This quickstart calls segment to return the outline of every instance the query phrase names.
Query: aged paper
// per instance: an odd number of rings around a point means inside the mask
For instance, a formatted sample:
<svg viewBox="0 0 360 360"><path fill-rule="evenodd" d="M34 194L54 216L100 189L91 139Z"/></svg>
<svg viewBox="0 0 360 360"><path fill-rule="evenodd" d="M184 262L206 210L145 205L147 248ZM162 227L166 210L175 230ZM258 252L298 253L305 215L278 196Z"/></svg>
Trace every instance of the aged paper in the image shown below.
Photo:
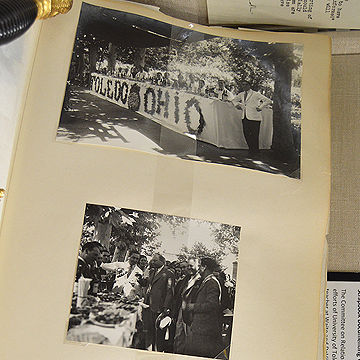
<svg viewBox="0 0 360 360"><path fill-rule="evenodd" d="M319 313L322 295L321 290L324 246L329 208L330 178L330 133L329 118L330 60L330 40L324 36L300 34L281 34L205 28L174 19L129 3L93 1L89 3L140 15L218 36L264 42L302 43L304 47L302 89L301 179L217 164L195 162L128 149L90 144L64 143L55 140L60 117L81 5L81 1L75 1L73 10L68 14L43 23L12 171L1 231L0 284L3 295L0 300L1 346L3 359L71 359L156 358L175 358L175 355L93 344L85 346L65 342L66 328L76 267L75 255L78 250L85 205L91 203L169 214L241 226L235 311L231 359L316 359L322 342L319 333L322 323Z"/></svg>
<svg viewBox="0 0 360 360"><path fill-rule="evenodd" d="M355 0L226 0L222 2L215 0L207 0L208 8L208 16L210 24L268 24L275 25L317 28L327 28L356 29L360 28L360 24L358 16L360 9L360 3Z"/></svg>

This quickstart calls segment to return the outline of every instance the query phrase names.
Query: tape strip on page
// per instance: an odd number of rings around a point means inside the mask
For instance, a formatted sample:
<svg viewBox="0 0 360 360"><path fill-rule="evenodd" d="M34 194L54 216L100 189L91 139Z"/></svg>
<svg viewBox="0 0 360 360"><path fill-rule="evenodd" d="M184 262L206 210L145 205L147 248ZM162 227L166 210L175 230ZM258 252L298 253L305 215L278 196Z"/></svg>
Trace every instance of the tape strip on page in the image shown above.
<svg viewBox="0 0 360 360"><path fill-rule="evenodd" d="M190 217L192 204L194 171L194 161L183 161L162 156L159 156L157 162L154 194L153 207L153 211L159 213L175 214L179 216Z"/></svg>

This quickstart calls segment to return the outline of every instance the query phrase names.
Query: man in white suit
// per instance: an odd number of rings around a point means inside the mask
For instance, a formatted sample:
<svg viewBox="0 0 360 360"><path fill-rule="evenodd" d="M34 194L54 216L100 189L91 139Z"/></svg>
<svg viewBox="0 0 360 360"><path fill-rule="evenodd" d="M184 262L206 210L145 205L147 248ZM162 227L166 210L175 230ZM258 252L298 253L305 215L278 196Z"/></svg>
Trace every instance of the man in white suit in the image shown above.
<svg viewBox="0 0 360 360"><path fill-rule="evenodd" d="M243 91L237 95L235 97L232 101L235 107L242 112L241 116L243 127L244 136L248 146L250 155L259 155L259 138L260 126L262 119L262 110L268 105L272 104L272 101L260 93L251 89L251 84L247 81L243 81L241 83Z"/></svg>
<svg viewBox="0 0 360 360"><path fill-rule="evenodd" d="M138 277L141 277L143 275L143 271L137 265L139 261L140 257L140 253L136 250L132 250L129 254L128 262L113 262L100 264L102 269L108 271L115 271L116 273L115 284L114 282L113 290L122 293L127 296L131 294L136 294L140 292L140 287L138 281Z"/></svg>

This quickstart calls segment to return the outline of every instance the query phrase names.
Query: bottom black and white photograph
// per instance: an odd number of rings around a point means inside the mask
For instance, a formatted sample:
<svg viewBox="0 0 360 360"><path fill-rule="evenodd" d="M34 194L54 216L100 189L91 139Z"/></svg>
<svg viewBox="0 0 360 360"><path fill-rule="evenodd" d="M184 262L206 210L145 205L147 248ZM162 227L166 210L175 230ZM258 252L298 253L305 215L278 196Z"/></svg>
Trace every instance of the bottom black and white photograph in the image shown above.
<svg viewBox="0 0 360 360"><path fill-rule="evenodd" d="M71 305L66 334L66 342L90 343L144 350L221 359L229 359L234 311L237 267L241 227L223 223L104 205L86 204L83 221L78 254L73 254L77 259L76 273L73 288Z"/></svg>

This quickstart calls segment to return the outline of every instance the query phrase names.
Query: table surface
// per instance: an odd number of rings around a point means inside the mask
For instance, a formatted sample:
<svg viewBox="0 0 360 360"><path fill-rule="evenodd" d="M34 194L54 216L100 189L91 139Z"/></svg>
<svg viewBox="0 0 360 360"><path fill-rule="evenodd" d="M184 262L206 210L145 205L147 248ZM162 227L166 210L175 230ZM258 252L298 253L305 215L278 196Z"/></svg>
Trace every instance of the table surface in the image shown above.
<svg viewBox="0 0 360 360"><path fill-rule="evenodd" d="M70 314L69 319L69 327L66 340L70 341L101 344L109 344L114 346L129 347L132 345L133 337L136 331L136 326L137 322L142 316L142 303L138 300L130 301L115 294L110 292L101 294L98 296L90 296L83 308L72 308L73 313L75 309L76 314ZM103 297L108 298L110 295L115 300L104 300ZM74 320L82 321L75 326ZM120 319L121 317L122 321L117 324L115 320Z"/></svg>

